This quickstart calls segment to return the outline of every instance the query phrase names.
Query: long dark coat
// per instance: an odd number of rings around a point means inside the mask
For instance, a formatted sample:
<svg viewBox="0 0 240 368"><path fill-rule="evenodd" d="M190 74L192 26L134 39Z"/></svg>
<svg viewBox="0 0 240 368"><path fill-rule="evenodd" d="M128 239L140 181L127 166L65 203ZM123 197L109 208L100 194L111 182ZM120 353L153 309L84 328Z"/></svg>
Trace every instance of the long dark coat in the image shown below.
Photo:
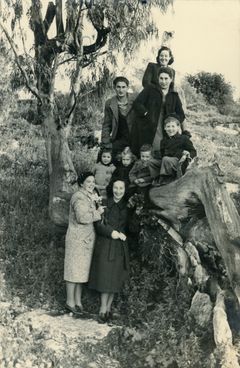
<svg viewBox="0 0 240 368"><path fill-rule="evenodd" d="M127 241L124 242L119 239L116 240L112 239L111 234L113 230L126 233L127 217L127 206L125 201L123 200L117 203L114 202L113 197L107 200L107 206L103 221L99 221L95 225L97 236L92 262L89 281L89 287L98 291L111 293L118 292L121 288L124 281L128 278L129 268L129 261Z"/></svg>
<svg viewBox="0 0 240 368"><path fill-rule="evenodd" d="M136 119L132 127L131 136L131 148L134 154L139 155L139 151L141 146L146 143L152 144L155 136L158 124L160 114L161 110L162 100L162 94L160 86L150 87L150 86L143 89L136 99L133 104L133 108L136 115ZM169 91L166 97L164 107L163 116L163 120L171 113L176 113L178 116L181 123L185 120L185 115L183 110L181 101L177 92ZM162 134L165 135L164 129Z"/></svg>

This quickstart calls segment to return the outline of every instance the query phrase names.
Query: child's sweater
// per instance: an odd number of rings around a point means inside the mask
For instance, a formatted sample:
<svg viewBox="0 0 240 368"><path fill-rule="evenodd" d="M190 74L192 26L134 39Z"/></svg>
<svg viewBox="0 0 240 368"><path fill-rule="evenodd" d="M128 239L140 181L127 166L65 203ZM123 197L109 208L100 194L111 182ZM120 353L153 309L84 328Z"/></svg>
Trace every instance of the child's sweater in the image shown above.
<svg viewBox="0 0 240 368"><path fill-rule="evenodd" d="M105 165L100 162L97 162L93 171L95 178L96 185L97 189L106 189L106 188L109 183L111 179L112 175L116 168L112 163L108 165Z"/></svg>

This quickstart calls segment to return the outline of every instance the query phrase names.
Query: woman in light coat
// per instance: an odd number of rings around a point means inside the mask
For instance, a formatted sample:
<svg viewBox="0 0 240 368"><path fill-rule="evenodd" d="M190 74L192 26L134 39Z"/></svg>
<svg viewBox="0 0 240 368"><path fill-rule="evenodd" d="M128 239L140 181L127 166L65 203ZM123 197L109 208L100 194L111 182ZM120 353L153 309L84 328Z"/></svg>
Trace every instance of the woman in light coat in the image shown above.
<svg viewBox="0 0 240 368"><path fill-rule="evenodd" d="M91 172L81 173L78 179L79 190L73 194L70 204L69 224L66 236L65 245L64 279L66 283L67 298L66 303L66 309L75 314L80 314L83 310L81 299L82 293L82 284L88 282L91 261L95 239L94 221L95 222L101 219L101 214L105 211L99 203L100 198L95 191L95 178Z"/></svg>

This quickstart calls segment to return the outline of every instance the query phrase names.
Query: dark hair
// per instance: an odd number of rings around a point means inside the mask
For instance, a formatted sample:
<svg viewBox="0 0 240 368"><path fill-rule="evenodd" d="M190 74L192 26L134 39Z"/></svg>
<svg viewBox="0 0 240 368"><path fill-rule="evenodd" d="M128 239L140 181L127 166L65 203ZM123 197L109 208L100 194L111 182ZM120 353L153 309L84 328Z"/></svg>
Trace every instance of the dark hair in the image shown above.
<svg viewBox="0 0 240 368"><path fill-rule="evenodd" d="M179 116L175 113L170 113L164 120L164 127L168 122L173 121L174 121L178 124L176 125L180 125L180 120Z"/></svg>
<svg viewBox="0 0 240 368"><path fill-rule="evenodd" d="M103 147L100 152L100 155L101 157L103 153L110 153L112 156L112 152L111 148Z"/></svg>
<svg viewBox="0 0 240 368"><path fill-rule="evenodd" d="M162 51L168 51L169 53L170 59L168 63L168 65L171 65L174 61L173 53L172 52L170 48L166 46L162 46L158 51L158 53L156 59L157 63L160 64L159 61L159 57Z"/></svg>
<svg viewBox="0 0 240 368"><path fill-rule="evenodd" d="M121 178L116 176L117 177L112 177L112 178L108 186L107 187L107 196L109 197L113 197L113 186L115 182L120 181L124 183L125 185L125 192L123 197L127 196L126 195L126 193L128 189L128 185L127 181L126 181Z"/></svg>
<svg viewBox="0 0 240 368"><path fill-rule="evenodd" d="M80 187L88 177L93 176L94 178L94 174L92 172L88 171L84 172L80 174L79 175L77 179L77 182Z"/></svg>
<svg viewBox="0 0 240 368"><path fill-rule="evenodd" d="M161 73L164 73L168 74L171 79L173 79L173 70L169 67L160 67L158 71L158 79Z"/></svg>
<svg viewBox="0 0 240 368"><path fill-rule="evenodd" d="M152 152L152 146L149 144L143 144L140 149L140 153L143 152L148 152L148 151Z"/></svg>
<svg viewBox="0 0 240 368"><path fill-rule="evenodd" d="M116 77L113 81L113 85L115 88L118 82L122 82L126 83L127 86L129 86L129 80L126 78L122 76L120 76Z"/></svg>

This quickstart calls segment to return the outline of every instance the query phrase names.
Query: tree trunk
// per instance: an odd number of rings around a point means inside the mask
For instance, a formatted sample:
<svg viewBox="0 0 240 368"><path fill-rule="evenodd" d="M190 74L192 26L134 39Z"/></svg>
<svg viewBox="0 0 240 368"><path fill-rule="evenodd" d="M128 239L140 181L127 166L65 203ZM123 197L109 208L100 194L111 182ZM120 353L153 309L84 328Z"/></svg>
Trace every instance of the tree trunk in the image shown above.
<svg viewBox="0 0 240 368"><path fill-rule="evenodd" d="M49 170L50 187L49 200L49 213L51 221L56 225L63 226L67 226L68 220L69 203L71 196L76 189L76 185L73 184L76 181L77 175L72 162L71 153L68 144L69 126L59 129L52 114L50 113L43 123L43 134L45 138Z"/></svg>
<svg viewBox="0 0 240 368"><path fill-rule="evenodd" d="M149 194L151 200L159 209L158 214L172 223L178 229L181 221L191 216L194 211L198 211L203 206L214 240L224 262L227 274L231 284L240 304L240 276L239 272L240 266L240 217L227 191L223 181L222 174L217 164L214 164L210 167L201 168L197 167L192 167L183 177L176 181L164 186L151 189Z"/></svg>

